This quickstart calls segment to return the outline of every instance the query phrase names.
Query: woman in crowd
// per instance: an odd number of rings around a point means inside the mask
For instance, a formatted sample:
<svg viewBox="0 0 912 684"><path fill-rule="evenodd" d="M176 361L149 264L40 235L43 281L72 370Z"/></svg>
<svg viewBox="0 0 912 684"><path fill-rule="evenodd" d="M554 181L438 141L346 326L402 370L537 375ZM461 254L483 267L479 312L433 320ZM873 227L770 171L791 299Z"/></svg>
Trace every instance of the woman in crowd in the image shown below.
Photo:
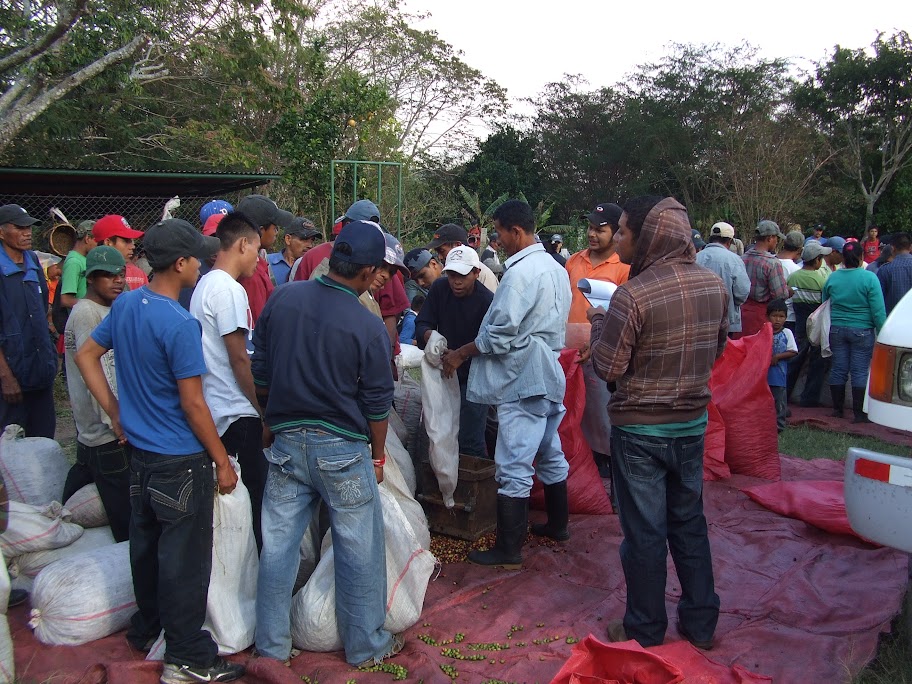
<svg viewBox="0 0 912 684"><path fill-rule="evenodd" d="M863 247L857 243L846 243L843 249L843 267L830 275L823 289L822 300L831 302L831 324L829 338L832 355L832 364L830 374L830 388L834 409L833 416L842 418L845 399L845 385L847 377L851 375L854 422L868 422L867 416L863 411L865 389L876 336L886 318L883 294L876 276L862 267L863 261Z"/></svg>

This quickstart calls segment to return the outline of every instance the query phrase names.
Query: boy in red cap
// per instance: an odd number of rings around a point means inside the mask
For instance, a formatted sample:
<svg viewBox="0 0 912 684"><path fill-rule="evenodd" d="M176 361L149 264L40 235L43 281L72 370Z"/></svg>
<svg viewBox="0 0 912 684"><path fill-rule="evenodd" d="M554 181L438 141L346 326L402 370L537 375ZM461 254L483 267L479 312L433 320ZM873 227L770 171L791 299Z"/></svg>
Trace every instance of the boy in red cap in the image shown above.
<svg viewBox="0 0 912 684"><path fill-rule="evenodd" d="M115 248L123 255L126 263L125 279L128 290L134 290L149 283L148 278L142 270L132 262L135 250L135 241L143 236L143 232L132 229L126 219L122 216L113 214L102 217L95 222L92 232L94 238L98 245L107 245Z"/></svg>

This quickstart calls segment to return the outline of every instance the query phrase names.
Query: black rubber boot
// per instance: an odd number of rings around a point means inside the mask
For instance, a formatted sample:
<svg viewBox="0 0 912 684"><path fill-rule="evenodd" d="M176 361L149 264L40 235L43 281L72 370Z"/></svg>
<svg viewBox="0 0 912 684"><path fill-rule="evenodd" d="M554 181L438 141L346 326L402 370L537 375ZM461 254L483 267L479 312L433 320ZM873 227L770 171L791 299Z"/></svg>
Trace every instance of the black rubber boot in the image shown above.
<svg viewBox="0 0 912 684"><path fill-rule="evenodd" d="M863 409L865 393L865 388L857 388L853 387L852 392L853 410L854 414L853 423L867 423L871 422Z"/></svg>
<svg viewBox="0 0 912 684"><path fill-rule="evenodd" d="M844 414L845 396L845 385L830 385L830 390L833 406L832 417L842 418Z"/></svg>
<svg viewBox="0 0 912 684"><path fill-rule="evenodd" d="M532 524L531 531L534 535L548 537L557 541L567 541L570 537L567 527L569 514L568 505L567 482L565 480L558 483L544 486L545 503L548 517L546 524Z"/></svg>
<svg viewBox="0 0 912 684"><path fill-rule="evenodd" d="M528 508L529 498L513 498L498 494L497 499L497 523L496 540L494 548L486 551L473 551L468 554L468 560L476 564L495 567L502 567L506 569L520 569L522 560L521 549L527 535L528 525Z"/></svg>

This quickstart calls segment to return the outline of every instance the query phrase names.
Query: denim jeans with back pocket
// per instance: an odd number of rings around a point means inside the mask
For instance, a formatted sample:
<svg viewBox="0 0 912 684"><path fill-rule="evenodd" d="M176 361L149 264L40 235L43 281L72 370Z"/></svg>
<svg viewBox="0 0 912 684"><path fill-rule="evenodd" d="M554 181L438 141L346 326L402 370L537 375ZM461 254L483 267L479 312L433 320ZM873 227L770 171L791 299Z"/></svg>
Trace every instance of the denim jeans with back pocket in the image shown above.
<svg viewBox="0 0 912 684"><path fill-rule="evenodd" d="M624 625L628 637L647 647L662 644L667 627L666 597L667 551L670 547L681 588L681 598L678 605L679 622L690 637L699 641L711 640L718 620L719 598L715 592L712 562L702 498L704 436L664 437L640 435L613 426L611 433L611 465L619 506L619 517L624 537L620 550L621 559L627 585L627 603Z"/></svg>
<svg viewBox="0 0 912 684"><path fill-rule="evenodd" d="M368 443L345 440L311 428L277 433L273 447L265 452L270 463L262 509L263 546L260 558L257 592L256 649L261 655L281 660L288 659L291 649L290 618L292 591L298 569L302 538L322 499L329 510L333 546L337 625L348 663L356 665L372 658L380 658L391 650L393 637L383 627L386 611L386 575L384 527L379 493Z"/></svg>

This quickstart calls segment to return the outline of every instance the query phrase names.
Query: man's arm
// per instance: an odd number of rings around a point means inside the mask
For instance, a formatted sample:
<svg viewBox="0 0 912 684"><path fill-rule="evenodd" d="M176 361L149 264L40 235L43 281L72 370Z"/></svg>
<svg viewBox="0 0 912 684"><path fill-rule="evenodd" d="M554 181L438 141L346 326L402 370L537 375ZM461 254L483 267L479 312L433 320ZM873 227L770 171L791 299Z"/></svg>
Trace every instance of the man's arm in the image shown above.
<svg viewBox="0 0 912 684"><path fill-rule="evenodd" d="M15 376L12 372L6 360L4 351L0 347L0 387L4 401L9 404L16 404L22 401L22 395L21 388Z"/></svg>
<svg viewBox="0 0 912 684"><path fill-rule="evenodd" d="M230 463L228 455L215 426L208 406L203 397L201 375L177 379L181 407L192 431L208 453L215 465L219 490L220 494L229 494L236 488L237 475Z"/></svg>
<svg viewBox="0 0 912 684"><path fill-rule="evenodd" d="M262 417L262 412L259 407L256 390L251 369L251 361L246 345L247 330L240 328L222 337L228 354L229 362L234 376L242 392Z"/></svg>
<svg viewBox="0 0 912 684"><path fill-rule="evenodd" d="M378 484L383 481L383 470L385 462L385 446L388 429L388 418L380 421L369 421L370 439L371 452L375 475Z"/></svg>
<svg viewBox="0 0 912 684"><path fill-rule="evenodd" d="M604 316L596 314L591 317L592 327L590 344L593 367L598 377L608 382L615 381L626 373L639 334L640 324L639 311L626 289L619 288L612 298L611 304Z"/></svg>
<svg viewBox="0 0 912 684"><path fill-rule="evenodd" d="M732 290L731 292L735 306L739 307L747 301L750 291L750 281L745 268L743 261L739 260L732 264Z"/></svg>
<svg viewBox="0 0 912 684"><path fill-rule="evenodd" d="M479 356L480 352L475 342L472 341L455 350L451 350L444 353L442 357L444 377L450 378L463 363L472 357Z"/></svg>
<svg viewBox="0 0 912 684"><path fill-rule="evenodd" d="M439 323L438 308L438 302L440 289L432 286L428 292L425 302L422 307L416 318L415 325L415 337L419 348L424 349L429 339L431 332L437 329Z"/></svg>
<svg viewBox="0 0 912 684"><path fill-rule="evenodd" d="M111 428L120 444L125 444L126 440L119 421L119 404L110 387L104 372L101 359L108 349L89 337L77 351L74 359L87 388L103 410L111 420Z"/></svg>

